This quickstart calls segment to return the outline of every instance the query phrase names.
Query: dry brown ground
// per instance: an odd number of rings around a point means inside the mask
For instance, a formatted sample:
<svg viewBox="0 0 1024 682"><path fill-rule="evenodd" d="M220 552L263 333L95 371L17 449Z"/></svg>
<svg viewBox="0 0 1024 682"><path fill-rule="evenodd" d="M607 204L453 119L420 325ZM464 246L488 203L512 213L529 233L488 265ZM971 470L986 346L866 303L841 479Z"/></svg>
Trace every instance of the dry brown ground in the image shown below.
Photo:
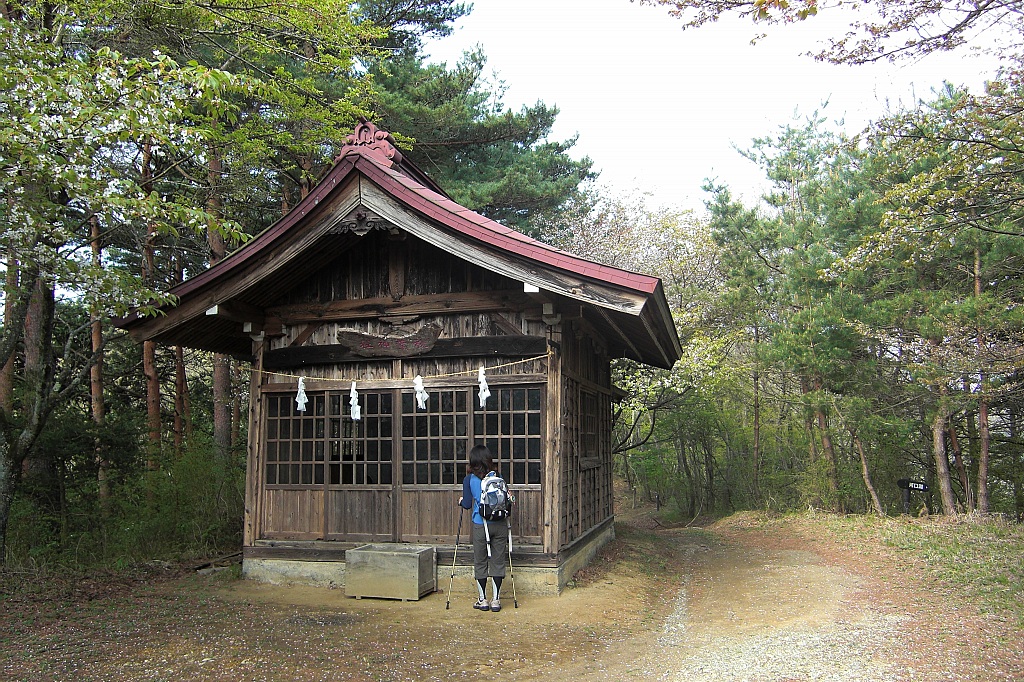
<svg viewBox="0 0 1024 682"><path fill-rule="evenodd" d="M982 616L977 606L928 582L877 543L833 537L812 517L775 522L753 514L737 515L704 529L662 528L645 511L622 514L616 539L561 597L520 596L517 610L505 593L506 608L496 614L473 611L469 594L453 595L451 609L445 609L446 595L439 592L417 602L347 599L341 591L260 585L240 580L156 568L133 575L115 574L70 581L6 574L0 595L0 680L439 680L462 679L566 680L681 679L828 680L854 669L865 680L1024 680L1023 634L998 616ZM811 650L811 663L754 666L734 652L792 633L811 638L828 631L825 654ZM859 667L826 656L849 657L843 637L855 638ZM881 623L877 632L862 632L864 623Z"/></svg>

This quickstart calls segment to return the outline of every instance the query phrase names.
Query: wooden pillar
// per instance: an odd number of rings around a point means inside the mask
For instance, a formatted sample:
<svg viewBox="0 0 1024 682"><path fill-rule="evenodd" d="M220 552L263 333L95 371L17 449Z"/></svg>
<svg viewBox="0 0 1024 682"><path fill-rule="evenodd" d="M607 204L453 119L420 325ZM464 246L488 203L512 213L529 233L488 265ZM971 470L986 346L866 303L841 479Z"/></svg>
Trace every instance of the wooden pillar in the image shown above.
<svg viewBox="0 0 1024 682"><path fill-rule="evenodd" d="M243 546L252 546L261 535L264 494L263 480L265 475L262 422L262 400L263 358L265 346L265 337L261 335L253 339L254 362L251 374L245 500L245 515L243 529Z"/></svg>
<svg viewBox="0 0 1024 682"><path fill-rule="evenodd" d="M559 348L549 342L547 364L546 413L546 446L544 456L543 516L542 539L544 552L553 554L559 550L561 485L560 479L562 451L561 435L562 431L562 402L561 398L562 382L561 354Z"/></svg>

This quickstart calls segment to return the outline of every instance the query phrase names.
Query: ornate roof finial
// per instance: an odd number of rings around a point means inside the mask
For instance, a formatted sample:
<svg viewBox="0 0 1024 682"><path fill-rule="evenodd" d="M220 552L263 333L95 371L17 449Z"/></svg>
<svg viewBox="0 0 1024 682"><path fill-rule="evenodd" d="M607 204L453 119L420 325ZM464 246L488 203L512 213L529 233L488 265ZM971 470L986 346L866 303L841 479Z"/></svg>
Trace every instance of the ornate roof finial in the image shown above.
<svg viewBox="0 0 1024 682"><path fill-rule="evenodd" d="M354 133L347 136L346 141L335 161L339 161L352 149L362 147L379 161L389 167L396 163L400 163L403 159L401 152L397 149L395 141L389 132L379 129L365 118L359 117L360 122L356 127Z"/></svg>

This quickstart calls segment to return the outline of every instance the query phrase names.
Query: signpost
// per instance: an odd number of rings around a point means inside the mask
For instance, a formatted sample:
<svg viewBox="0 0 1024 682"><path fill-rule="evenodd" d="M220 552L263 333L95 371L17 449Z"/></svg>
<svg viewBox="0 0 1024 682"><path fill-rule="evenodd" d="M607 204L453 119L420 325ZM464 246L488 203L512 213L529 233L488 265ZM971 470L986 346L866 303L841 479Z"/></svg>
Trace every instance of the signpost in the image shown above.
<svg viewBox="0 0 1024 682"><path fill-rule="evenodd" d="M929 486L924 482L907 479L898 479L897 486L901 489L903 505L903 514L909 514L910 491L925 492L929 491Z"/></svg>

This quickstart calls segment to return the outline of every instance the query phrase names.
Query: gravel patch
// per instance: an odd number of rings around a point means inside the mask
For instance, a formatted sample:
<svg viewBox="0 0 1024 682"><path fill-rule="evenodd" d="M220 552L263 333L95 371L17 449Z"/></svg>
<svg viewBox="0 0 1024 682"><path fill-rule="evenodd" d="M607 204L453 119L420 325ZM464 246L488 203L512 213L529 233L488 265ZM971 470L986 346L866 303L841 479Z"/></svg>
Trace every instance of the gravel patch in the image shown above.
<svg viewBox="0 0 1024 682"><path fill-rule="evenodd" d="M898 682L907 679L906 671L892 665L886 653L897 639L906 616L876 612L868 605L860 605L853 613L845 598L849 587L836 590L836 585L850 585L850 577L837 569L793 570L792 559L787 552L727 552L701 568L702 578L685 579L657 638L657 648L643 656L641 665L632 671L635 678L695 682L764 682L787 681L839 682ZM733 622L711 613L711 606L720 606L721 596L732 593L759 614L781 609L786 617L773 622L769 617L752 622L737 619ZM712 586L699 586L705 598L693 604L694 584L702 580Z"/></svg>
<svg viewBox="0 0 1024 682"><path fill-rule="evenodd" d="M802 627L787 631L778 631L741 637L718 638L708 641L686 640L684 627L674 626L670 635L663 636L658 658L661 670L648 666L647 671L653 679L672 680L738 682L763 682L775 680L805 680L819 682L898 682L903 678L887 664L876 657L876 652L882 650L896 633L900 619L890 616L870 616L853 621L842 621L815 628Z"/></svg>

